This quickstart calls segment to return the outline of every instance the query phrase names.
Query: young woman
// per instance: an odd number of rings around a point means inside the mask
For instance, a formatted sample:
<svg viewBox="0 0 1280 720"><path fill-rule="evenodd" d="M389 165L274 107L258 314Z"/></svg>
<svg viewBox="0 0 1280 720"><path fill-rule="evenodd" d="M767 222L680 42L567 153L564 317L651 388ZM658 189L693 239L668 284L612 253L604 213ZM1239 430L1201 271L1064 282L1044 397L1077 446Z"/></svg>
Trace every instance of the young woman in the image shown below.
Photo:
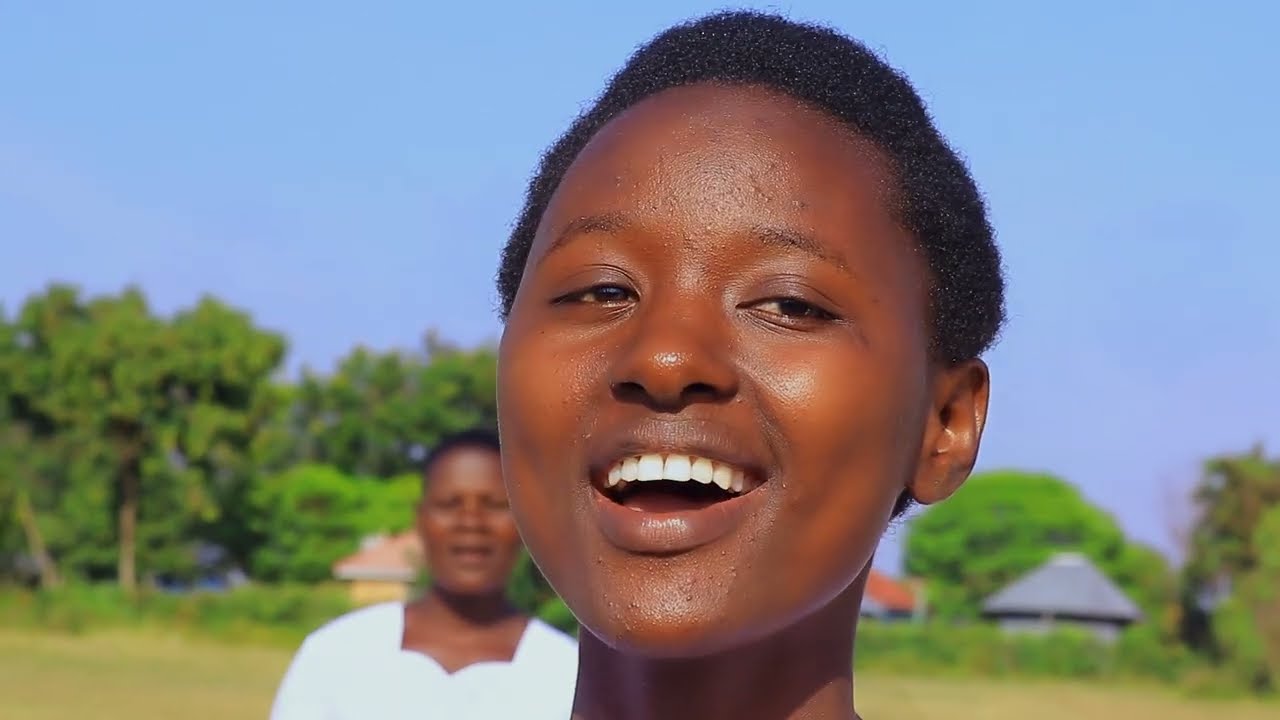
<svg viewBox="0 0 1280 720"><path fill-rule="evenodd" d="M517 522L535 561L584 626L573 717L583 720L854 718L852 651L859 603L874 551L887 524L911 502L940 502L962 485L975 461L988 407L988 370L978 356L992 343L1003 320L1003 273L983 202L966 168L937 132L910 83L861 45L830 30L755 13L728 13L670 29L637 52L596 101L547 152L529 187L526 205L504 252L498 280L507 322L500 350L499 403L505 477Z"/></svg>
<svg viewBox="0 0 1280 720"><path fill-rule="evenodd" d="M576 671L576 644L570 637L514 609L504 591L522 545L509 510L501 473L498 438L493 431L477 430L446 437L429 455L424 464L424 494L417 511L417 529L426 552L431 578L430 590L414 602L380 604L348 614L310 635L296 656L278 692L271 720L431 720L496 720L509 717L515 707L523 718L561 720L569 716Z"/></svg>

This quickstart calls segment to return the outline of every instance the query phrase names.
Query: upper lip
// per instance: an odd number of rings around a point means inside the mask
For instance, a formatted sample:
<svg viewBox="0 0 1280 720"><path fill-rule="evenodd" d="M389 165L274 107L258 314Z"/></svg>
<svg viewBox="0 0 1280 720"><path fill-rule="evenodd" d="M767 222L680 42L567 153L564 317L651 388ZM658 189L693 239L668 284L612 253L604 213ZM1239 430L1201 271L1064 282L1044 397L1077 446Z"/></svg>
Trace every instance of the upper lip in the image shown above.
<svg viewBox="0 0 1280 720"><path fill-rule="evenodd" d="M706 458L713 461L728 464L741 469L760 484L768 476L764 454L741 440L741 434L733 432L722 425L703 421L687 420L658 420L654 419L628 425L621 425L593 436L588 455L589 469L592 482L601 486L604 477L615 463L628 457L652 453L663 454L681 454Z"/></svg>
<svg viewBox="0 0 1280 720"><path fill-rule="evenodd" d="M483 542L455 542L448 545L448 550L452 552L463 551L476 551L489 552L493 550L493 543Z"/></svg>

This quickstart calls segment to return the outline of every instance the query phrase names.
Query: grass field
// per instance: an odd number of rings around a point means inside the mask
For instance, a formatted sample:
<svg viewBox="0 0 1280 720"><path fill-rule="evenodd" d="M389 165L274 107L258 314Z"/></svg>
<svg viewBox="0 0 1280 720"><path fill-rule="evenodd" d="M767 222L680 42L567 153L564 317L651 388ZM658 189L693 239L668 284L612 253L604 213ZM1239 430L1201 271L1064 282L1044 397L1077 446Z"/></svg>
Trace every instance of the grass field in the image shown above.
<svg viewBox="0 0 1280 720"><path fill-rule="evenodd" d="M135 633L98 634L82 637L43 635L0 630L0 717L27 720L150 720L154 718L182 718L186 720L265 719L274 688L288 661L288 652L276 649L236 647ZM857 682L861 714L875 720L934 720L951 717L966 720L1079 720L1223 720L1274 720L1280 716L1280 705L1240 702L1194 702L1160 690L1117 688L1078 684L944 680L860 674Z"/></svg>

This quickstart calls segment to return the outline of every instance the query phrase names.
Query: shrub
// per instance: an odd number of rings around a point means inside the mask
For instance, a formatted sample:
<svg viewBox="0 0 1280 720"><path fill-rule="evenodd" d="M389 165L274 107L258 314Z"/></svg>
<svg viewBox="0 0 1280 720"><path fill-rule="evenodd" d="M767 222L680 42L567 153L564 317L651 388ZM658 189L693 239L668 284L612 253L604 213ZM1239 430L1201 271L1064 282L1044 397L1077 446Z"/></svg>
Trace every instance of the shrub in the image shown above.
<svg viewBox="0 0 1280 720"><path fill-rule="evenodd" d="M576 637L579 629L579 624L563 601L556 596L545 602L537 609L536 616L548 624Z"/></svg>
<svg viewBox="0 0 1280 720"><path fill-rule="evenodd" d="M53 591L11 591L0 593L0 624L72 633L124 627L149 627L187 631L230 638L294 643L323 623L352 609L346 596L340 589L322 586L251 586L223 592L197 592L177 594L146 590L130 596L115 586L91 585L73 585Z"/></svg>
<svg viewBox="0 0 1280 720"><path fill-rule="evenodd" d="M1191 666L1191 659L1184 650L1161 641L1158 630L1139 626L1127 630L1115 644L1106 644L1087 634L1066 630L1044 635L1006 634L996 627L984 624L952 625L941 623L911 623L889 624L863 620L858 630L856 660L859 668L914 673L924 671L961 674L1038 676L1072 678L1120 677L1175 681Z"/></svg>

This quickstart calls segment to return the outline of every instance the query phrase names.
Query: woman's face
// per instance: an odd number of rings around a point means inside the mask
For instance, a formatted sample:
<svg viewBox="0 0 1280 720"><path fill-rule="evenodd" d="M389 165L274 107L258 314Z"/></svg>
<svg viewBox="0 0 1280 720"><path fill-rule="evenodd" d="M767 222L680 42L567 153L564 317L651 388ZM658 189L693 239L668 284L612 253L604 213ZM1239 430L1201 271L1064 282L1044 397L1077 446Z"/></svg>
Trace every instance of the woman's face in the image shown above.
<svg viewBox="0 0 1280 720"><path fill-rule="evenodd" d="M499 455L494 450L462 446L446 452L432 463L417 520L419 533L424 544L433 584L458 595L484 595L503 591L517 559L520 548L520 538L511 513L502 477Z"/></svg>
<svg viewBox="0 0 1280 720"><path fill-rule="evenodd" d="M499 377L500 425L508 490L526 545L550 582L590 632L614 647L655 657L691 657L727 649L785 628L832 601L864 571L904 487L926 503L953 491L972 466L985 410L987 374L980 362L939 370L928 359L927 271L914 243L888 211L895 185L882 154L823 114L765 89L694 86L666 91L634 106L602 129L573 163L542 218L501 345Z"/></svg>

